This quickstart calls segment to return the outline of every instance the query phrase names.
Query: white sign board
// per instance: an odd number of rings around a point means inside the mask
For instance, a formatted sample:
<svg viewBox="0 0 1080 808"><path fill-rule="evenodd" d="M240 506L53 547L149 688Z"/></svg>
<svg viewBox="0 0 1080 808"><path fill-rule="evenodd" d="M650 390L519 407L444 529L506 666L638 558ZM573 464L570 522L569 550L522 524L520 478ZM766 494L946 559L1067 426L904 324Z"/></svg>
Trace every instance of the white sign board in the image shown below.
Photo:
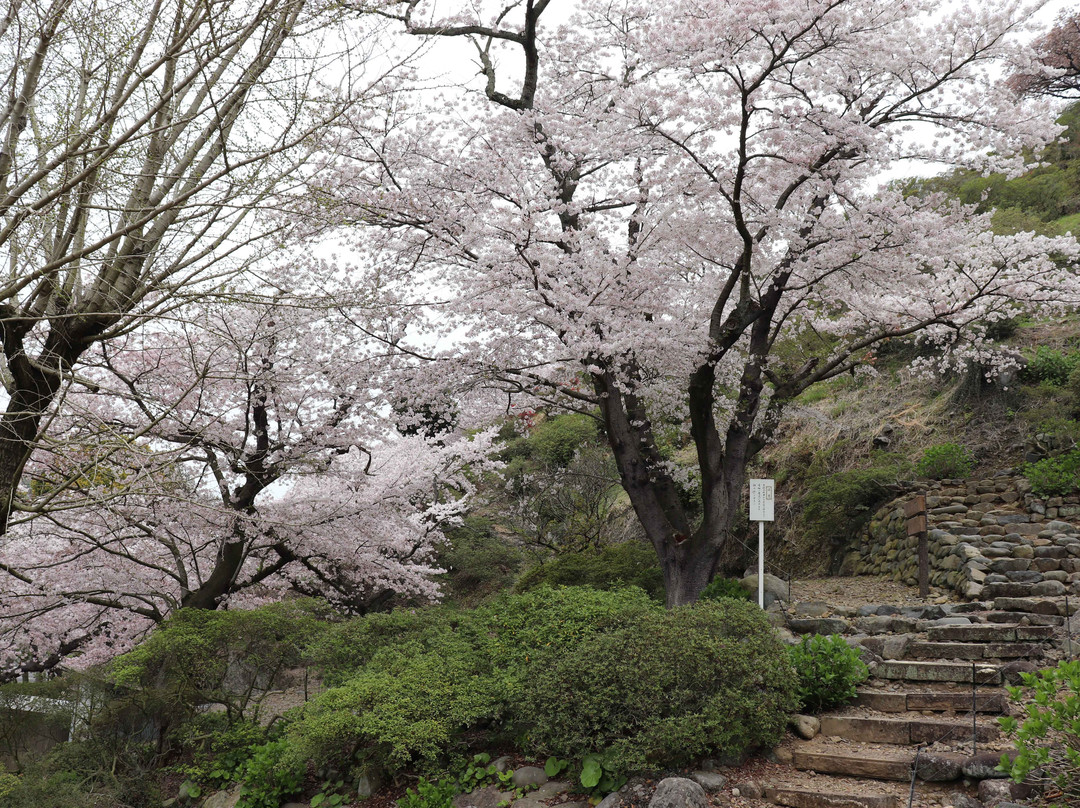
<svg viewBox="0 0 1080 808"><path fill-rule="evenodd" d="M774 521L774 480L768 479L750 479L750 521Z"/></svg>

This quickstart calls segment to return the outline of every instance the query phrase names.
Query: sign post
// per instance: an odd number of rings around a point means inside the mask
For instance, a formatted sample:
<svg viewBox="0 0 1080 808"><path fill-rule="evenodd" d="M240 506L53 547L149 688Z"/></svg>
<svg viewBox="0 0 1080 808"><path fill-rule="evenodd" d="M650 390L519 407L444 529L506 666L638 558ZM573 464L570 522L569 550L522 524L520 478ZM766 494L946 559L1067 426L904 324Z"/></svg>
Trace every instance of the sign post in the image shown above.
<svg viewBox="0 0 1080 808"><path fill-rule="evenodd" d="M904 505L904 514L906 518L906 532L909 537L917 536L918 560L918 578L920 597L926 599L929 595L929 569L926 504L925 494L919 494Z"/></svg>
<svg viewBox="0 0 1080 808"><path fill-rule="evenodd" d="M759 526L758 585L758 592L759 606L764 610L764 521L774 521L774 479L750 479L750 521L758 521Z"/></svg>

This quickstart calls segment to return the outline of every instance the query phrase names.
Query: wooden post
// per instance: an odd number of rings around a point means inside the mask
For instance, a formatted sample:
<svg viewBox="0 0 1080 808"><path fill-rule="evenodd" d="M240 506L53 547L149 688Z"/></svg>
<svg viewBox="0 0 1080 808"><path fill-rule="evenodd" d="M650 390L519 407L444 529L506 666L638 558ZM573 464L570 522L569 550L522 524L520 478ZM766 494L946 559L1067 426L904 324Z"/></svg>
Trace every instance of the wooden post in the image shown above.
<svg viewBox="0 0 1080 808"><path fill-rule="evenodd" d="M925 494L919 494L903 506L906 522L907 536L918 536L918 576L920 597L927 598L929 594L929 567L926 504Z"/></svg>

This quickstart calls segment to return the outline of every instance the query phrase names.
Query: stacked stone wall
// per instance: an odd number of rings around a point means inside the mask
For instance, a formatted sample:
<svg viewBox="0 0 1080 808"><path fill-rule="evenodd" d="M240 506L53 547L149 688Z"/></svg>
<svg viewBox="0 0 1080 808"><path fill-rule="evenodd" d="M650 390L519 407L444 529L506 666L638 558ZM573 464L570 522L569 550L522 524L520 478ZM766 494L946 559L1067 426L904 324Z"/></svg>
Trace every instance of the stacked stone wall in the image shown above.
<svg viewBox="0 0 1080 808"><path fill-rule="evenodd" d="M903 493L876 511L856 546L844 559L843 572L862 574L883 574L912 585L917 585L917 538L906 536L904 505L919 491L926 494L931 585L954 591L966 599L1080 594L1080 496L1041 498L1034 495L1026 478L1003 474L985 481L953 480L907 485Z"/></svg>

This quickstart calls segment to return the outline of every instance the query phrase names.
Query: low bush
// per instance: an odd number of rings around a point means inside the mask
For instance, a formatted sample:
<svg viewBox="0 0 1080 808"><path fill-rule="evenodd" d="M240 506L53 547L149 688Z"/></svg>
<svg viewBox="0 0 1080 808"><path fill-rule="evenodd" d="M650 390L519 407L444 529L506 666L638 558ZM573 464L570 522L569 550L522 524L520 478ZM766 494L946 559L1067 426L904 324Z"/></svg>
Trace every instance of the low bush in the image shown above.
<svg viewBox="0 0 1080 808"><path fill-rule="evenodd" d="M1080 806L1080 661L1062 661L1057 667L1035 673L1021 673L1023 686L1007 687L1012 699L1023 704L1025 718L1003 717L998 719L1007 736L1014 741L1018 754L1012 762L1007 755L1002 757L999 769L1009 774L1015 782L1032 782L1043 786L1048 802L1073 808Z"/></svg>
<svg viewBox="0 0 1080 808"><path fill-rule="evenodd" d="M1080 363L1080 352L1074 351L1066 352L1046 346L1039 346L1029 360L1021 376L1027 381L1037 383L1041 382L1056 386L1063 386L1067 384L1071 373Z"/></svg>
<svg viewBox="0 0 1080 808"><path fill-rule="evenodd" d="M533 446L535 456L541 460L554 466L565 467L583 445L597 441L599 437L598 421L590 416L579 414L561 414L549 418L536 425L528 439Z"/></svg>
<svg viewBox="0 0 1080 808"><path fill-rule="evenodd" d="M967 476L973 471L975 464L974 458L966 447L953 443L944 443L927 448L915 466L916 473L924 477L937 480L951 478L962 478Z"/></svg>
<svg viewBox="0 0 1080 808"><path fill-rule="evenodd" d="M859 652L847 644L841 635L810 635L804 637L799 645L791 646L789 650L790 656L797 678L797 694L802 709L815 713L826 708L846 703L855 697L857 685L866 680L869 674L867 667L861 660Z"/></svg>
<svg viewBox="0 0 1080 808"><path fill-rule="evenodd" d="M294 600L251 610L219 611L180 609L158 628L142 644L112 662L112 681L129 690L141 709L165 727L191 717L202 705L215 704L223 706L230 720L257 716L261 695L277 684L280 676L307 659L307 649L326 623L319 619L324 610L316 601Z"/></svg>
<svg viewBox="0 0 1080 808"><path fill-rule="evenodd" d="M520 548L496 533L490 520L470 515L466 516L462 524L445 530L448 541L438 549L438 564L447 571L441 576L445 602L475 605L487 597L510 588L524 564L523 552Z"/></svg>
<svg viewBox="0 0 1080 808"><path fill-rule="evenodd" d="M392 773L415 761L423 770L435 770L465 731L479 724L494 722L504 714L510 692L506 679L493 669L492 662L473 642L449 635L430 652L414 641L380 649L365 667L342 684L323 692L306 706L303 715L289 731L294 758L347 763L351 757L374 759Z"/></svg>
<svg viewBox="0 0 1080 808"><path fill-rule="evenodd" d="M298 758L343 762L371 756L392 772L414 762L427 771L437 771L448 754L462 745L465 732L476 727L498 730L520 698L526 671L548 647L575 647L604 632L617 630L660 607L636 587L606 592L585 587L556 589L544 587L522 594L505 595L468 612L437 608L355 618L327 633L315 654L327 665L326 676L335 686L317 696L288 731Z"/></svg>
<svg viewBox="0 0 1080 808"><path fill-rule="evenodd" d="M1055 457L1047 457L1033 463L1026 464L1023 469L1023 474L1031 484L1033 493L1041 497L1063 496L1071 494L1080 489L1080 450L1074 450Z"/></svg>
<svg viewBox="0 0 1080 808"><path fill-rule="evenodd" d="M564 553L525 572L514 587L516 592L526 592L544 585L555 586L590 586L598 589L607 590L636 585L655 600L664 601L663 575L653 546L642 542L632 541L574 553Z"/></svg>
<svg viewBox="0 0 1080 808"><path fill-rule="evenodd" d="M869 468L830 473L826 469L816 468L818 461L813 461L806 475L806 492L801 501L802 511L800 521L806 534L808 542L818 546L836 548L848 542L852 535L857 535L879 505L887 501L893 495L889 486L911 473L911 464L899 455L883 453L873 455Z"/></svg>
<svg viewBox="0 0 1080 808"><path fill-rule="evenodd" d="M19 777L5 781L4 790L0 790L0 808L112 808L117 804L113 795L101 789L95 789L95 793L87 793L82 778L74 773L54 773L32 766Z"/></svg>
<svg viewBox="0 0 1080 808"><path fill-rule="evenodd" d="M597 752L604 771L617 775L684 764L703 753L737 754L753 746L774 744L783 732L789 712L794 708L794 675L787 655L761 611L747 602L723 599L676 609L646 613L622 629L593 636L575 646L553 646L544 650L529 671L522 697L522 716L532 723L527 742L532 751L579 759Z"/></svg>
<svg viewBox="0 0 1080 808"><path fill-rule="evenodd" d="M702 591L699 595L699 601L709 601L725 598L739 600L750 601L754 599L753 594L742 586L738 580L727 578L714 578Z"/></svg>
<svg viewBox="0 0 1080 808"><path fill-rule="evenodd" d="M298 794L303 786L306 769L304 762L298 761L288 754L287 740L281 739L273 740L252 749L251 757L245 762L240 778L241 786L237 808L279 808L286 798Z"/></svg>

